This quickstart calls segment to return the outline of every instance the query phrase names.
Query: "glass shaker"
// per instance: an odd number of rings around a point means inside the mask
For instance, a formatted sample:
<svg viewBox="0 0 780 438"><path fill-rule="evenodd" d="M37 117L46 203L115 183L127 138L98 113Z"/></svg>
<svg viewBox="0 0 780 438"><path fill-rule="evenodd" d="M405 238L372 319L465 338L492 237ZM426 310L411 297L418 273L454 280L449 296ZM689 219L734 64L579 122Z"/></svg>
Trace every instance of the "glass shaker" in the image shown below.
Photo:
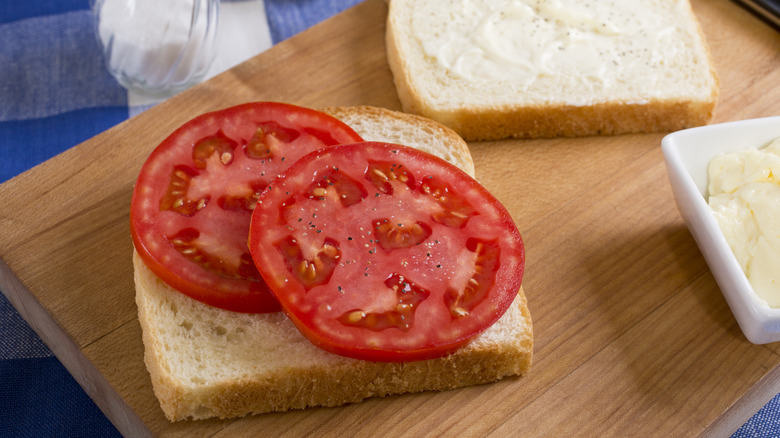
<svg viewBox="0 0 780 438"><path fill-rule="evenodd" d="M166 97L177 93L204 79L215 56L219 0L92 0L91 5L96 25L96 33L103 50L105 64L109 72L126 88L148 96Z"/></svg>

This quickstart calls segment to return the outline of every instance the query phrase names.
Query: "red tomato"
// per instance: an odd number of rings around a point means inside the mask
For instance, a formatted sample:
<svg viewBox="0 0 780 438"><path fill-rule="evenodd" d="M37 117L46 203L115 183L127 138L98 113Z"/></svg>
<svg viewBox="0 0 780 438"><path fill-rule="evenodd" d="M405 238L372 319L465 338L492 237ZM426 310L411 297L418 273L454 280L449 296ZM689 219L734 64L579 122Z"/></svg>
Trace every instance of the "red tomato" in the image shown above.
<svg viewBox="0 0 780 438"><path fill-rule="evenodd" d="M257 313L280 310L278 303L266 286L253 263L246 244L252 211L259 194L273 178L302 156L319 148L362 140L353 130L336 119L317 111L281 103L262 102L245 104L198 116L177 129L154 150L142 168L133 193L131 209L131 230L135 247L145 262L155 274L177 290L207 304L233 311Z"/></svg>
<svg viewBox="0 0 780 438"><path fill-rule="evenodd" d="M355 358L378 361L403 361L433 358L451 353L498 320L513 302L521 285L525 257L522 239L508 212L486 189L459 169L436 157L414 149L382 143L368 142L324 149L305 156L277 178L260 197L250 225L249 247L256 265L285 312L309 340L327 351Z"/></svg>

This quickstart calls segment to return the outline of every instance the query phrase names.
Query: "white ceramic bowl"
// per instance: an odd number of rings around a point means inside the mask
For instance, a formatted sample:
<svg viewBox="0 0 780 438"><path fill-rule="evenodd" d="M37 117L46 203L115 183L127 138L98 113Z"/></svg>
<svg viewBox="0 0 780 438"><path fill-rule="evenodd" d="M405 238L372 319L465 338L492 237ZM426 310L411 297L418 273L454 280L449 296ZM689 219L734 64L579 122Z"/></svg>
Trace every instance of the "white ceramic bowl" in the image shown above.
<svg viewBox="0 0 780 438"><path fill-rule="evenodd" d="M675 200L679 210L700 249L743 333L750 342L760 344L780 341L780 309L771 308L755 294L746 276L726 241L707 203L708 165L713 157L721 153L766 146L773 139L780 137L780 117L764 118L710 125L675 132L663 138L662 149Z"/></svg>

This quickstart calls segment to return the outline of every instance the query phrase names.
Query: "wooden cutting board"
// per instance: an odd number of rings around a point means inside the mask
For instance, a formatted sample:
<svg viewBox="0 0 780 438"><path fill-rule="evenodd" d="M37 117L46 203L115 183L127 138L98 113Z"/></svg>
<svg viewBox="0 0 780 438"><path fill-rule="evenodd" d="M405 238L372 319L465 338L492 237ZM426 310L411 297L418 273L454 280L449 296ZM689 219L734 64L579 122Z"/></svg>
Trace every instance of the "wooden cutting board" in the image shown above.
<svg viewBox="0 0 780 438"><path fill-rule="evenodd" d="M122 433L129 436L394 435L688 436L731 433L780 390L780 344L754 346L745 339L674 204L659 145L664 134L470 143L479 179L507 206L526 240L528 263L524 283L535 324L535 358L532 371L522 378L446 392L394 396L337 408L301 410L226 421L167 422L157 404L142 359L143 350L134 301L128 211L133 182L145 157L170 131L197 114L253 100L279 100L309 106L365 104L400 109L384 53L385 2L369 0L283 43L237 67L87 141L0 186L0 288ZM780 115L780 34L729 0L693 0L712 50L723 87L715 122Z"/></svg>

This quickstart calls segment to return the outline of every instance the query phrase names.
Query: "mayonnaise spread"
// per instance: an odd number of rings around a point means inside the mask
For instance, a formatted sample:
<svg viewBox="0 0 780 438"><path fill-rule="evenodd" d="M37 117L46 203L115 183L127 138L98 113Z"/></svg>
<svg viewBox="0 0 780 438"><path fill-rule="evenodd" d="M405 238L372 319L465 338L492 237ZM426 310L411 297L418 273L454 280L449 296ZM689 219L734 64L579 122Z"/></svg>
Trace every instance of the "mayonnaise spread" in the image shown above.
<svg viewBox="0 0 780 438"><path fill-rule="evenodd" d="M771 307L780 308L780 137L764 148L747 150L719 155L712 159L709 166L709 204L730 246L757 295Z"/></svg>
<svg viewBox="0 0 780 438"><path fill-rule="evenodd" d="M507 81L513 88L530 86L533 82L553 79L559 87L607 88L614 85L627 89L639 84L646 88L662 82L665 87L674 87L675 81L682 82L689 69L691 41L696 33L696 29L680 29L686 26L674 17L689 13L682 9L684 2L673 2L667 10L655 10L649 3L628 0L447 0L418 6L413 19L420 18L420 25L413 24L414 37L427 58L439 64L451 75L470 81ZM447 19L433 26L424 17L449 11Z"/></svg>

